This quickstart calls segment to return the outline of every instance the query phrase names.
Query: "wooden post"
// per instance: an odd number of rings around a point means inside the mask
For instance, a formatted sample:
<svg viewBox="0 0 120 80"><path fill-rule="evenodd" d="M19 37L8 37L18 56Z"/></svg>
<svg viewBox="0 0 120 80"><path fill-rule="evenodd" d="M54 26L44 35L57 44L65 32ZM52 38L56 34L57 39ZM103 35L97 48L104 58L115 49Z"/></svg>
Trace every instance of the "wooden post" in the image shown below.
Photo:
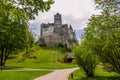
<svg viewBox="0 0 120 80"><path fill-rule="evenodd" d="M73 79L73 73L71 73L71 79Z"/></svg>

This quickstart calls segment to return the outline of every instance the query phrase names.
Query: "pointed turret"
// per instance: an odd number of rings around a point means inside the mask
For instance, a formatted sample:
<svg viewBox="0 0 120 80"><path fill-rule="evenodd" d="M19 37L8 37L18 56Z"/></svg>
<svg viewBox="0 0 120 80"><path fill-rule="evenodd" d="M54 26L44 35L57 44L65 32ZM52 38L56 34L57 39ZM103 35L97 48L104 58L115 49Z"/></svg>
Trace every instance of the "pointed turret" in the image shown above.
<svg viewBox="0 0 120 80"><path fill-rule="evenodd" d="M72 30L73 30L72 26L70 25L69 29Z"/></svg>

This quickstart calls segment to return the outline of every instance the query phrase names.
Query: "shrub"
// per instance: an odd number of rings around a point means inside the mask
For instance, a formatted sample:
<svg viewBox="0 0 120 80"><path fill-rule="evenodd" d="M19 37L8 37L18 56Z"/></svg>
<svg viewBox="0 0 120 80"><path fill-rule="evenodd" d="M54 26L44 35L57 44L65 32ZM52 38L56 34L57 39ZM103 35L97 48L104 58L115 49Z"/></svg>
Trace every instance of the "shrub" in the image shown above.
<svg viewBox="0 0 120 80"><path fill-rule="evenodd" d="M40 47L46 47L46 44L43 42L39 42L41 43L38 43Z"/></svg>
<svg viewBox="0 0 120 80"><path fill-rule="evenodd" d="M94 75L94 73L97 61L96 60L96 56L90 53L93 53L84 46L76 46L76 48L75 46L73 50L74 54L74 57L77 64L80 68L81 69L84 71L87 77L93 77Z"/></svg>

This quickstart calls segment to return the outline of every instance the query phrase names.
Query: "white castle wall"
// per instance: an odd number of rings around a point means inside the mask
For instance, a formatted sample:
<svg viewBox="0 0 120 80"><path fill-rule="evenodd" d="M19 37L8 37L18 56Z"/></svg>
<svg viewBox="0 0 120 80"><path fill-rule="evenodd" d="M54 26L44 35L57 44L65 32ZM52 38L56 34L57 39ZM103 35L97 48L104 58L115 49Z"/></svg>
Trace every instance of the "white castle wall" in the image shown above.
<svg viewBox="0 0 120 80"><path fill-rule="evenodd" d="M52 35L53 34L54 26L50 25L48 25L50 26L46 28L42 28L42 36L44 37L45 36Z"/></svg>

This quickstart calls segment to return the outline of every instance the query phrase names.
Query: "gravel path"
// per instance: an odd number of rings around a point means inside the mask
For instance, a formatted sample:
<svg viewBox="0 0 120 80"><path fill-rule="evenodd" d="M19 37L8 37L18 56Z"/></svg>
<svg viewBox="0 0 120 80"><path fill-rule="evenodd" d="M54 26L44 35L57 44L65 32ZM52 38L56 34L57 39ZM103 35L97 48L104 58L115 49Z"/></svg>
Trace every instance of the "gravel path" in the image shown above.
<svg viewBox="0 0 120 80"><path fill-rule="evenodd" d="M69 74L73 72L75 70L79 68L69 68L71 69L66 69L56 70L53 72L43 76L39 77L33 80L68 80L68 78Z"/></svg>

